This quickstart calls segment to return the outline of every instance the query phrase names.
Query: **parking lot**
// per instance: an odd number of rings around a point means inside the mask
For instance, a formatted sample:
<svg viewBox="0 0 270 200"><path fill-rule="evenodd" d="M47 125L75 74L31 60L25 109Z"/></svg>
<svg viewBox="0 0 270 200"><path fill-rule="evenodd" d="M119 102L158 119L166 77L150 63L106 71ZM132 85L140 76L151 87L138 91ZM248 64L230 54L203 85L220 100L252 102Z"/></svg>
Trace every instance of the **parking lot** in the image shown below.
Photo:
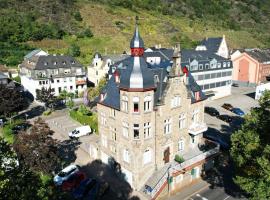
<svg viewBox="0 0 270 200"><path fill-rule="evenodd" d="M229 142L230 138L230 136L234 131L238 129L241 124L241 121L243 121L243 118L237 115L232 112L221 107L224 103L228 103L235 107L239 108L245 112L246 114L250 113L250 109L253 107L257 107L258 105L258 101L254 99L253 95L254 97L255 88L232 87L232 95L220 99L208 101L207 100L205 106L213 107L217 109L221 115L225 114L231 116L234 122L230 123L230 124L210 115L205 113L205 121L208 127L208 129L207 134L211 134L218 135L222 138Z"/></svg>
<svg viewBox="0 0 270 200"><path fill-rule="evenodd" d="M68 135L68 133L78 127L82 126L81 124L74 120L70 118L67 110L61 110L63 111L58 111L47 117L44 117L45 121L47 122L49 126L54 132L54 133L53 137L58 140L61 141L69 141L70 139ZM80 165L84 165L93 160L90 156L90 142L94 143L98 142L98 136L93 134L90 134L92 135L80 137L78 140L78 148L76 148L76 160L73 162Z"/></svg>

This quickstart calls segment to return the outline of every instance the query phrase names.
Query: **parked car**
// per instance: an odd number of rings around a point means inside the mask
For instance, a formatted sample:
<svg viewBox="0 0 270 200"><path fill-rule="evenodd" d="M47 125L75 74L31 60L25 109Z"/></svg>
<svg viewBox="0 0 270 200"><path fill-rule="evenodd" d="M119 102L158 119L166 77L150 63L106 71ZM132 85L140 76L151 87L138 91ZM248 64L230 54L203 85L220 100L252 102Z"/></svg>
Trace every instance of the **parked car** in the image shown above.
<svg viewBox="0 0 270 200"><path fill-rule="evenodd" d="M72 138L77 138L82 136L89 135L91 133L91 129L90 126L80 126L82 127L77 127L77 128L70 132L69 133L69 137Z"/></svg>
<svg viewBox="0 0 270 200"><path fill-rule="evenodd" d="M99 198L104 195L109 188L109 184L105 182L100 182L95 179L92 179L88 178L81 182L80 186L76 189L75 189L73 193L73 197L76 199L87 199L95 200Z"/></svg>
<svg viewBox="0 0 270 200"><path fill-rule="evenodd" d="M211 140L219 144L221 149L228 150L229 150L230 146L230 145L219 136L218 135L214 136L215 135L204 134L204 135L203 137L209 140Z"/></svg>
<svg viewBox="0 0 270 200"><path fill-rule="evenodd" d="M233 109L233 106L231 104L225 103L220 107L224 107L222 108L229 110Z"/></svg>
<svg viewBox="0 0 270 200"><path fill-rule="evenodd" d="M13 134L16 134L20 132L20 131L24 131L28 129L30 126L31 128L31 125L27 123L25 123L17 125L12 128Z"/></svg>
<svg viewBox="0 0 270 200"><path fill-rule="evenodd" d="M78 187L82 181L86 178L85 174L79 171L79 172L72 174L67 180L63 181L62 186L61 186L63 191L69 191Z"/></svg>
<svg viewBox="0 0 270 200"><path fill-rule="evenodd" d="M69 166L65 168L54 177L54 181L55 185L59 186L62 185L63 182L69 179L69 177L78 172L79 172L79 169L77 165L69 165Z"/></svg>
<svg viewBox="0 0 270 200"><path fill-rule="evenodd" d="M219 111L216 109L212 107L208 107L206 106L204 110L206 111L204 112L212 116L216 116L220 115Z"/></svg>
<svg viewBox="0 0 270 200"><path fill-rule="evenodd" d="M244 111L243 111L239 108L234 108L230 110L237 115L241 116L245 115Z"/></svg>
<svg viewBox="0 0 270 200"><path fill-rule="evenodd" d="M228 115L220 115L218 116L217 117L217 118L228 123L231 123L232 121L232 117L231 117Z"/></svg>
<svg viewBox="0 0 270 200"><path fill-rule="evenodd" d="M235 83L233 83L232 86L235 87L239 87L239 84Z"/></svg>

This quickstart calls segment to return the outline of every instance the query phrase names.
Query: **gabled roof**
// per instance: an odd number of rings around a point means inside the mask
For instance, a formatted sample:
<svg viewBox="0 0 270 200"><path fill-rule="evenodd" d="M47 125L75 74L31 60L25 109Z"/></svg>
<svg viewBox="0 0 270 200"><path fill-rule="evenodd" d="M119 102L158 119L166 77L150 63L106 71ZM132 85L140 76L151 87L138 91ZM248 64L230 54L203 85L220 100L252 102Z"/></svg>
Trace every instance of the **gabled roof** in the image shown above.
<svg viewBox="0 0 270 200"><path fill-rule="evenodd" d="M201 41L200 45L206 46L208 52L209 51L213 53L217 53L217 52L219 48L223 38L221 37L217 37L215 38L205 38L205 39Z"/></svg>
<svg viewBox="0 0 270 200"><path fill-rule="evenodd" d="M144 52L144 56L145 58L150 57L160 57L162 61L163 60L171 60L173 55L173 49L159 48L161 49L156 48L151 52Z"/></svg>
<svg viewBox="0 0 270 200"><path fill-rule="evenodd" d="M270 49L252 49L250 50L245 50L246 53L253 58L258 61L262 63L266 62L270 62Z"/></svg>
<svg viewBox="0 0 270 200"><path fill-rule="evenodd" d="M48 55L47 53L40 49L36 49L30 52L26 55L25 54L24 59L29 59L39 53L42 52L46 53Z"/></svg>
<svg viewBox="0 0 270 200"><path fill-rule="evenodd" d="M78 67L79 68L83 67L81 64L72 57L71 56L57 55L49 55L47 56L37 56L39 57L34 56L34 57L30 59L34 62L34 65L30 68L37 70L53 69L64 68ZM23 66L25 63L26 67L28 65L27 62L29 62L25 60L23 63Z"/></svg>
<svg viewBox="0 0 270 200"><path fill-rule="evenodd" d="M215 53L208 51L197 51L193 49L183 49L181 52L182 59L182 63L187 63L192 60L195 59L200 62L204 61L208 61L213 59L217 59L215 60L220 61L227 60L227 59L215 54Z"/></svg>

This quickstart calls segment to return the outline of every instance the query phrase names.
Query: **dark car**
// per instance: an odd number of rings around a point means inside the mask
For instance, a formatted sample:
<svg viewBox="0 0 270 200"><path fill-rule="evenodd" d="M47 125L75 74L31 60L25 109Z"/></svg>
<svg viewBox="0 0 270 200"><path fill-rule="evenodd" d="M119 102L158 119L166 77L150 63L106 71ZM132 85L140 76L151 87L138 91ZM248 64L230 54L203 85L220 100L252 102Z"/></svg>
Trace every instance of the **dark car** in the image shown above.
<svg viewBox="0 0 270 200"><path fill-rule="evenodd" d="M12 128L13 134L18 134L20 131L24 131L28 129L31 125L27 123L23 123L23 124L16 125Z"/></svg>
<svg viewBox="0 0 270 200"><path fill-rule="evenodd" d="M109 188L109 187L108 183L103 183L99 182L95 179L92 179L88 178L88 179L83 180L80 184L78 188L73 191L73 197L76 199L89 199L94 200L99 198L104 195L104 194Z"/></svg>
<svg viewBox="0 0 270 200"><path fill-rule="evenodd" d="M231 117L228 115L220 115L218 116L217 117L217 118L228 123L231 123L232 121L232 117Z"/></svg>
<svg viewBox="0 0 270 200"><path fill-rule="evenodd" d="M224 107L222 108L229 110L233 109L233 106L231 104L225 103L220 107Z"/></svg>
<svg viewBox="0 0 270 200"><path fill-rule="evenodd" d="M244 111L243 111L239 108L235 108L231 109L231 112L235 113L237 115L241 116L245 115Z"/></svg>
<svg viewBox="0 0 270 200"><path fill-rule="evenodd" d="M219 136L217 134L216 136L204 134L204 138L209 139L207 140L211 140L219 144L221 149L228 150L229 150L230 146L230 145Z"/></svg>
<svg viewBox="0 0 270 200"><path fill-rule="evenodd" d="M78 187L82 181L86 178L85 174L81 172L78 172L72 175L66 180L62 183L62 187L61 185L63 191L69 191Z"/></svg>
<svg viewBox="0 0 270 200"><path fill-rule="evenodd" d="M206 111L204 112L212 116L216 116L220 115L219 111L216 109L212 107L208 107L206 106L204 110Z"/></svg>
<svg viewBox="0 0 270 200"><path fill-rule="evenodd" d="M239 84L235 83L233 83L232 86L235 87L239 87Z"/></svg>

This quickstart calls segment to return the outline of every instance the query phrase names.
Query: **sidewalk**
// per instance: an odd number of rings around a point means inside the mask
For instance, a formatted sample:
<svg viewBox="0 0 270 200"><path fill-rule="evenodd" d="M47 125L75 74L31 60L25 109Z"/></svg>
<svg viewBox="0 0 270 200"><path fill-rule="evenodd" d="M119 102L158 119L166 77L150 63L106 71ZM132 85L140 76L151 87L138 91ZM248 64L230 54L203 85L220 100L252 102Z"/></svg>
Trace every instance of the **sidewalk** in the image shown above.
<svg viewBox="0 0 270 200"><path fill-rule="evenodd" d="M196 182L186 186L186 187L178 190L180 191L175 191L174 194L171 195L171 197L167 197L166 199L173 200L186 200L190 197L197 193L198 193L203 190L209 187L209 184L201 179L197 181Z"/></svg>

